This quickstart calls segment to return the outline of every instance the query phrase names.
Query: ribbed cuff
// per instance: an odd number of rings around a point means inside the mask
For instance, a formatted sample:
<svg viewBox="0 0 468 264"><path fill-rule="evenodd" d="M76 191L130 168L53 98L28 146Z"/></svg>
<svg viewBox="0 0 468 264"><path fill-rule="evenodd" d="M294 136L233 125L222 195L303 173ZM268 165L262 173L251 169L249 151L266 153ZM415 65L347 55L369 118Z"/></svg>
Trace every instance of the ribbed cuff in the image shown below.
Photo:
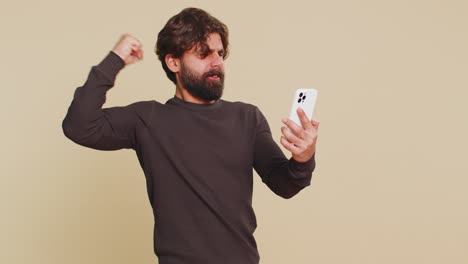
<svg viewBox="0 0 468 264"><path fill-rule="evenodd" d="M112 79L115 79L116 76L121 69L124 68L125 64L124 60L122 58L112 51L111 50L108 54L96 67Z"/></svg>
<svg viewBox="0 0 468 264"><path fill-rule="evenodd" d="M303 162L299 162L295 160L295 159L291 157L290 160L290 164L291 168L297 171L302 171L313 170L314 167L315 169L315 152L309 161Z"/></svg>

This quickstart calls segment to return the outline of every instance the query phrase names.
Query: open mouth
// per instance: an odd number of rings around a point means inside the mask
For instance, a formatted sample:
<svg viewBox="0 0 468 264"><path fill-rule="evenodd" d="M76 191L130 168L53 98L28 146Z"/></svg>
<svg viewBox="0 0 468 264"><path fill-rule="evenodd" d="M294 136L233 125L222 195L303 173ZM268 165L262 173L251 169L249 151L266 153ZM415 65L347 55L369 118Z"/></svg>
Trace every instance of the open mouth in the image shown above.
<svg viewBox="0 0 468 264"><path fill-rule="evenodd" d="M222 81L224 76L224 73L220 70L212 70L206 73L205 72L206 79L210 80L211 81Z"/></svg>
<svg viewBox="0 0 468 264"><path fill-rule="evenodd" d="M221 79L219 75L215 74L211 74L213 75L208 75L207 79L208 78L210 80L215 81L219 81Z"/></svg>

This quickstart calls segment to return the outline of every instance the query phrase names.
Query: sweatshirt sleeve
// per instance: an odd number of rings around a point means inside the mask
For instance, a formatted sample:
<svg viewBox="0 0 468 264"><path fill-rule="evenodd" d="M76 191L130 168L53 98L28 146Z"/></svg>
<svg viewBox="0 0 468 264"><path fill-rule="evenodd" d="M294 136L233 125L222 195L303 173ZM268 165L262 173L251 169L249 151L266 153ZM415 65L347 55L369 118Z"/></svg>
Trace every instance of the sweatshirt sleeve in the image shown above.
<svg viewBox="0 0 468 264"><path fill-rule="evenodd" d="M115 79L120 70L125 66L124 61L114 52L110 51L104 59L97 65L92 67L90 71L87 79L83 86L76 88L72 102L62 123L62 128L66 137L80 145L99 150L115 150L125 148L134 148L135 144L135 128L139 119L137 115L137 111L140 104L136 103L123 107L118 107L102 108L106 98L106 92L114 86Z"/></svg>
<svg viewBox="0 0 468 264"><path fill-rule="evenodd" d="M263 114L255 106L256 131L254 149L254 168L265 184L276 194L286 199L291 198L304 188L310 185L313 172L315 168L315 153L308 162L299 162L291 158L287 159L282 151L273 139L271 133L269 125Z"/></svg>

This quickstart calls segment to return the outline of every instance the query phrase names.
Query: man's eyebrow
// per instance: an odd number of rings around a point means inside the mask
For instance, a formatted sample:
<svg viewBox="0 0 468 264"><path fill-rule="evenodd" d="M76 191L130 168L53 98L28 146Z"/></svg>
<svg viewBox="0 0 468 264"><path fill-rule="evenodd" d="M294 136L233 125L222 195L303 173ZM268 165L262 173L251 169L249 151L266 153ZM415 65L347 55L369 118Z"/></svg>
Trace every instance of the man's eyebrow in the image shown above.
<svg viewBox="0 0 468 264"><path fill-rule="evenodd" d="M223 54L223 55L226 54L226 50L224 48L216 49L210 49L209 47L205 46L200 46L197 50L196 52L199 54L204 54L206 55L211 53L216 52Z"/></svg>
<svg viewBox="0 0 468 264"><path fill-rule="evenodd" d="M224 54L225 53L225 49L223 48L219 49L218 48L217 52L220 52ZM209 49L210 54L211 52L215 52L217 50L211 49Z"/></svg>

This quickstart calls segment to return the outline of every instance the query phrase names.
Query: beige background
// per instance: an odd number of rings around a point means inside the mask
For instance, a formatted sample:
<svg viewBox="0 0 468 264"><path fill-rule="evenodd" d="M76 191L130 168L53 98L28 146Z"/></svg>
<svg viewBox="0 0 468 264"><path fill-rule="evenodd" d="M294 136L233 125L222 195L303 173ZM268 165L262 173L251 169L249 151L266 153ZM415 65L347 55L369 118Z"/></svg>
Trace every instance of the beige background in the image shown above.
<svg viewBox="0 0 468 264"><path fill-rule="evenodd" d="M83 84L91 67L101 61L122 34L128 32L143 41L146 58L141 63L129 66L119 74L116 86L108 93L106 106L126 105L135 101L152 99L162 102L173 96L174 87L165 76L153 50L157 34L169 18L188 5L204 8L230 26L232 52L226 63L227 79L224 99L245 101L259 106L266 116L277 140L280 136L281 118L288 115L293 91L301 87L318 88L319 92L315 118L321 121L318 144L317 166L311 186L289 201L277 197L255 176L254 205L258 221L256 235L262 264L349 263L468 263L467 125L468 73L468 1L356 1L197 1L45 1L4 2L0 10L2 103L1 107L2 133L0 193L0 263L18 264L23 263L71 264L80 263L157 263L152 250L153 217L146 193L144 176L133 151L127 150L108 152L92 150L76 145L64 137L61 125L75 88Z"/></svg>

